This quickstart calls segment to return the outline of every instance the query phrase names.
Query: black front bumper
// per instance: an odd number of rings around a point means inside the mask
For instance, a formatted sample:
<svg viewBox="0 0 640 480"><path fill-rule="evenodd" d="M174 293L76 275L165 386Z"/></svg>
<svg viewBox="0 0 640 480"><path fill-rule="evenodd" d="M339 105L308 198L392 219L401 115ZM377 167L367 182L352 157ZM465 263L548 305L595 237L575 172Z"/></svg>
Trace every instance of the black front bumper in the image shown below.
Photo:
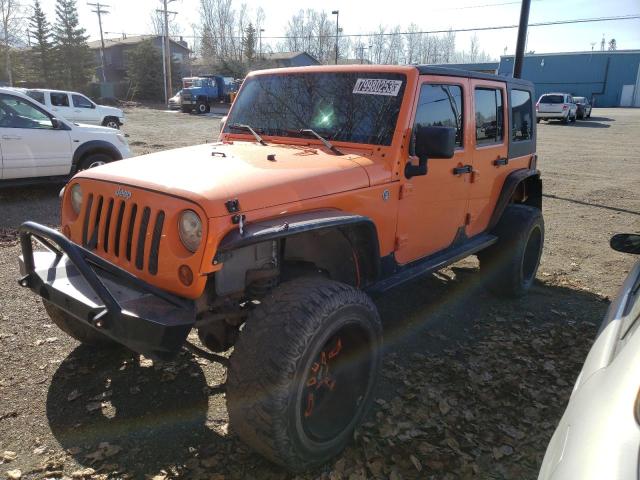
<svg viewBox="0 0 640 480"><path fill-rule="evenodd" d="M134 351L158 358L170 358L180 350L195 322L195 302L168 293L142 281L128 272L72 242L57 231L33 222L26 222L20 228L21 255L20 265L23 276L19 283L65 311L74 318ZM33 251L33 238L45 247L46 251Z"/></svg>

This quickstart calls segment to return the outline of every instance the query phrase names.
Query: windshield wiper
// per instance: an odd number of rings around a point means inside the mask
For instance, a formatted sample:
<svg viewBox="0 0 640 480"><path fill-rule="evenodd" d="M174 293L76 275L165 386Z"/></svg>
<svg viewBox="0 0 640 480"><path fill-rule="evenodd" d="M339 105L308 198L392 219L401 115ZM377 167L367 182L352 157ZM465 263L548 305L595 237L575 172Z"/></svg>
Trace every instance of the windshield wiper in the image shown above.
<svg viewBox="0 0 640 480"><path fill-rule="evenodd" d="M321 141L327 148L331 150L335 153L339 155L344 155L344 153L342 152L330 142L313 130L311 129L301 129L298 133L309 136L313 136Z"/></svg>
<svg viewBox="0 0 640 480"><path fill-rule="evenodd" d="M249 131L255 138L259 143L265 146L267 146L267 144L264 140L250 125L246 124L230 124L229 128L238 130L242 130Z"/></svg>

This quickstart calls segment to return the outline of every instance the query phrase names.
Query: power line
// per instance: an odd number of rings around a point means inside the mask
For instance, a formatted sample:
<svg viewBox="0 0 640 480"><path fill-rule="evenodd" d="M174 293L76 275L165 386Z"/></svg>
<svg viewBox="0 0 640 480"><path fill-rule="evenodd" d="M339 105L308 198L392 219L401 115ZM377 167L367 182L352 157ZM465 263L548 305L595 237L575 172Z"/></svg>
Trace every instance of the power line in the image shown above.
<svg viewBox="0 0 640 480"><path fill-rule="evenodd" d="M356 34L347 34L341 33L340 37L353 37L357 38L366 37L408 35L452 33L501 30L518 28L517 24L515 25L507 25L488 27L451 28L445 29L417 31L393 32L379 32ZM530 23L529 28L570 24L591 23L610 21L619 21L640 19L640 14L631 14L618 16L564 20ZM335 38L335 34L329 34L325 35L318 35L266 36L262 39L298 39L319 38ZM203 35L173 35L175 37L203 39ZM242 36L215 36L214 34L213 38L227 38L240 40ZM144 34L127 34L129 35L152 36L154 35L146 33Z"/></svg>

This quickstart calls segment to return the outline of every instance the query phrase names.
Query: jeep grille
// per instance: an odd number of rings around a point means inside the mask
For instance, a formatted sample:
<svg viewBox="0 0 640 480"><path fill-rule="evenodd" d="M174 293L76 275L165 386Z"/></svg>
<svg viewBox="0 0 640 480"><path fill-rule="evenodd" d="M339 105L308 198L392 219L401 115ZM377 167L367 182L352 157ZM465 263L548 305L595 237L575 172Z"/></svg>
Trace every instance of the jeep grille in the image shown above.
<svg viewBox="0 0 640 480"><path fill-rule="evenodd" d="M99 195L89 194L87 200L82 227L82 243L85 248L99 252L103 252L117 258L122 262L134 265L137 270L147 269L150 274L156 275L158 271L159 248L165 216L164 210L153 210L150 206L139 205L135 202ZM149 253L145 260L145 248L146 242L150 242Z"/></svg>

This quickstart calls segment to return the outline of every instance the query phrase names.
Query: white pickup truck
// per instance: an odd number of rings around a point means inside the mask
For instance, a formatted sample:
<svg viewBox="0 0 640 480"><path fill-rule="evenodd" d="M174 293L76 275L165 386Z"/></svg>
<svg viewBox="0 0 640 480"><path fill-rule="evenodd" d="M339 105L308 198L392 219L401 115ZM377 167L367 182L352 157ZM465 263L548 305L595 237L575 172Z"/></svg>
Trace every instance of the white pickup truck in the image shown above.
<svg viewBox="0 0 640 480"><path fill-rule="evenodd" d="M122 110L114 107L99 105L95 103L83 94L76 92L63 91L43 89L28 89L25 94L47 107L57 115L66 119L72 122L100 125L112 128L117 129L124 124L124 114Z"/></svg>
<svg viewBox="0 0 640 480"><path fill-rule="evenodd" d="M120 131L100 126L76 124L57 116L54 112L16 89L0 87L0 186L64 179L78 171L129 157L131 153L125 136Z"/></svg>

